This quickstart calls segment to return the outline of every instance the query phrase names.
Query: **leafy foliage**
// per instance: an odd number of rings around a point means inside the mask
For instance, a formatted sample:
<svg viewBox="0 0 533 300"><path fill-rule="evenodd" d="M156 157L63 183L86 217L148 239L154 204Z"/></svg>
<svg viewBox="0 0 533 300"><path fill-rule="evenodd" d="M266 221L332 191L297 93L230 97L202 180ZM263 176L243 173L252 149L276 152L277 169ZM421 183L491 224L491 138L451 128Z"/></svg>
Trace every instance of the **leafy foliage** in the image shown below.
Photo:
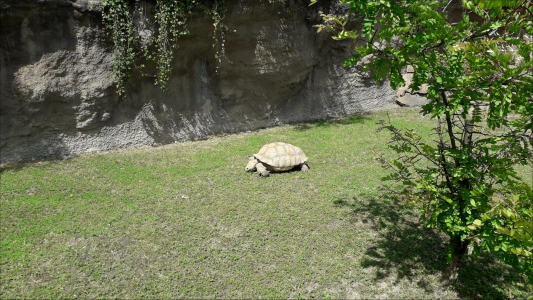
<svg viewBox="0 0 533 300"><path fill-rule="evenodd" d="M324 23L316 26L320 30L335 31L335 39L355 39L355 55L344 62L344 66L362 65L363 69L372 71L375 82L390 80L391 87L396 88L405 84L402 73L407 66L415 70L410 86L411 90L418 90L422 84L428 84L428 104L422 107L422 114L431 116L436 122L434 141L423 141L415 130L401 131L389 122L382 121L380 129L391 131L392 139L389 145L399 156L391 161L383 156L378 159L384 167L393 171L386 179L401 182L401 192L409 202L420 204L422 219L428 226L438 228L450 237L448 283L454 283L461 259L465 255L488 251L496 254L509 264L526 272L533 283L533 192L526 179L516 175L515 166L533 164L533 1L492 1L488 0L462 1L462 20L451 22L447 14L450 2L411 0L396 1L380 0L367 1L342 0L362 25L358 30L349 27L348 16L323 15Z"/></svg>
<svg viewBox="0 0 533 300"><path fill-rule="evenodd" d="M121 95L124 93L124 84L127 79L127 77L133 67L134 57L135 59L134 45L136 41L136 36L132 34L134 30L132 15L129 8L130 2L129 0L104 0L102 4L104 8L103 19L106 28L111 36L114 46L114 67L113 78L116 84L118 94Z"/></svg>
<svg viewBox="0 0 533 300"><path fill-rule="evenodd" d="M134 68L140 69L143 74L154 77L155 83L165 90L172 69L173 51L179 47L179 38L190 34L187 25L190 19L198 12L202 12L212 17L214 28L213 38L219 64L224 56L224 32L228 28L221 23L225 12L224 0L216 0L210 5L197 0L156 0L152 8L147 1L119 0L105 0L101 3L104 24L112 39L114 46L114 79L118 94L123 96L125 91L125 83ZM136 65L135 62L142 59L155 62L157 73L152 75L147 73L145 64Z"/></svg>

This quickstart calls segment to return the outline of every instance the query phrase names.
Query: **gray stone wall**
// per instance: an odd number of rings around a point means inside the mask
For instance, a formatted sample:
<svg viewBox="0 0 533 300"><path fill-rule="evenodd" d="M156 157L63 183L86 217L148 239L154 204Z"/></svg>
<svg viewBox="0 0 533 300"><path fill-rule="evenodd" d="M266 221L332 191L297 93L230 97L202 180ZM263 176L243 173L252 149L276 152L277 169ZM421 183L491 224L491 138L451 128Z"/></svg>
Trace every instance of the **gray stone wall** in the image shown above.
<svg viewBox="0 0 533 300"><path fill-rule="evenodd" d="M318 10L327 11L340 8L326 0L309 8L306 1L287 1L285 5L271 4L266 1L226 1L227 11L224 22L230 30L226 36L226 59L217 67L212 42L213 27L211 18L198 15L190 24L191 36L182 39L173 63L173 72L166 92L162 92L151 79L135 72L127 83L125 98L117 97L112 80L112 47L103 29L100 14L94 7L100 0L0 0L0 162L67 156L90 151L171 143L219 134L240 132L285 124L340 117L395 103L395 92L387 85L377 86L368 78L353 69L342 68L339 63L350 56L349 45L334 41L326 35L318 34L312 25L319 22Z"/></svg>

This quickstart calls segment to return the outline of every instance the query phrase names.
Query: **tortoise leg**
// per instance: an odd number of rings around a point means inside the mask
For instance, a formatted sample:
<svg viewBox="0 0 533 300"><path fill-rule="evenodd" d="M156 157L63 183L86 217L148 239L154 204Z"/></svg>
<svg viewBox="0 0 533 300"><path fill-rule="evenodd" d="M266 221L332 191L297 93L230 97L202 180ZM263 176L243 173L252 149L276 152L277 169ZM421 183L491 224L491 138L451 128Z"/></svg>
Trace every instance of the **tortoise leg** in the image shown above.
<svg viewBox="0 0 533 300"><path fill-rule="evenodd" d="M267 169L262 163L257 163L259 164L256 164L257 171L259 175L264 177L268 177L270 173Z"/></svg>
<svg viewBox="0 0 533 300"><path fill-rule="evenodd" d="M307 165L308 164L303 163L301 166L301 171L306 172L308 172L309 168Z"/></svg>

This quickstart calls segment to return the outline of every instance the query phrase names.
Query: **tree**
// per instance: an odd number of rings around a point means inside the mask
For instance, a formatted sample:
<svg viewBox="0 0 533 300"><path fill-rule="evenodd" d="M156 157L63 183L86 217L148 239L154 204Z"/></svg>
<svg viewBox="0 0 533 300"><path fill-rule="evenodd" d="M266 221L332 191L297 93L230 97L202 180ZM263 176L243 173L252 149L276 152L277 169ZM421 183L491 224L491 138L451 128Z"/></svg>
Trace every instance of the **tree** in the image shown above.
<svg viewBox="0 0 533 300"><path fill-rule="evenodd" d="M400 182L400 192L410 201L419 205L423 222L428 226L437 228L449 236L448 267L444 278L449 285L456 281L462 258L468 254L476 255L483 251L494 253L511 265L524 271L533 283L533 192L527 181L533 179L518 177L516 166L533 164L533 1L464 0L460 2L412 0L340 0L350 7L351 16L322 15L324 23L316 26L320 30L335 31L334 39L355 39L355 55L342 64L347 67L362 65L363 69L372 72L375 81L389 80L393 89L405 84L402 72L408 66L415 71L410 86L411 90L418 90L422 84L428 84L428 104L422 107L421 113L432 117L436 122L434 142L424 142L415 130L400 130L389 122L382 121L381 130L389 130L393 137L389 145L398 155L395 159L379 158L383 166L393 172L384 179ZM451 5L462 5L462 19L452 22L447 13ZM359 29L350 29L353 18L363 21Z"/></svg>

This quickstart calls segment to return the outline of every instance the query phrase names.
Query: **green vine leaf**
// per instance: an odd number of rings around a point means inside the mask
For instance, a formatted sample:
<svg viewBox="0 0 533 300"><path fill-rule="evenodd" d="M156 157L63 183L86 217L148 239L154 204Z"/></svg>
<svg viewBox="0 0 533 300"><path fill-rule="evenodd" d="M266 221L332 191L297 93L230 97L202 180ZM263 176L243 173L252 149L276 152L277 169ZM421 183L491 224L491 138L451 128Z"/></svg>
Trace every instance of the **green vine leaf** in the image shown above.
<svg viewBox="0 0 533 300"><path fill-rule="evenodd" d="M191 18L199 12L212 16L214 28L213 35L216 61L219 65L223 58L227 59L225 55L225 32L229 29L223 23L225 12L224 0L215 0L211 5L195 0L156 0L151 11L145 1L119 0L103 0L101 4L104 26L112 40L114 47L114 61L113 76L118 96L125 96L125 85L134 68L138 70L144 75L154 77L154 84L159 85L162 90L166 90L172 70L172 63L174 56L174 52L179 46L179 39L190 34L187 26ZM142 59L153 61L156 67L156 74L147 74L145 64L136 65L135 62Z"/></svg>

